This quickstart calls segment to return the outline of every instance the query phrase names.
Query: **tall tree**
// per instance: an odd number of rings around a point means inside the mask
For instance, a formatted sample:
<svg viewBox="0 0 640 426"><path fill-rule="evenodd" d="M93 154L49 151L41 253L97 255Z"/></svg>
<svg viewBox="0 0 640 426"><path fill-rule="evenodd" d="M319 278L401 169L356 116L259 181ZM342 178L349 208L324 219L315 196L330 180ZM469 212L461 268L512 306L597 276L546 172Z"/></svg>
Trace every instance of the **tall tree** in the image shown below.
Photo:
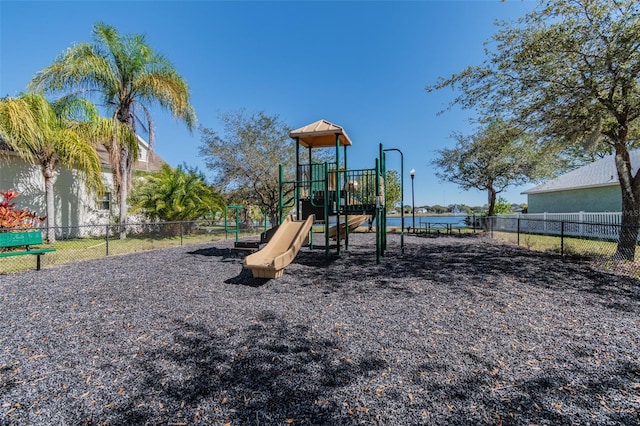
<svg viewBox="0 0 640 426"><path fill-rule="evenodd" d="M224 200L208 186L202 173L196 169L185 166L179 166L174 170L169 165L164 165L160 172L141 177L142 182L131 193L130 200L133 210L141 212L150 218L168 221L183 221L203 218L224 210Z"/></svg>
<svg viewBox="0 0 640 426"><path fill-rule="evenodd" d="M125 124L137 134L140 128L148 133L149 148L153 150L154 138L153 122L150 111L151 105L157 105L166 110L170 110L174 117L182 121L192 130L197 118L189 100L190 96L187 84L174 67L165 57L153 50L142 35L120 35L114 27L98 22L93 28L94 44L80 43L72 46L55 59L54 63L36 74L29 84L30 90L39 90L52 92L70 90L74 94L80 92L100 95L104 106L110 111L112 119ZM125 225L127 217L127 196L131 186L131 180L134 164L138 154L138 145L128 140L114 139L105 144L110 153L119 207L119 221ZM121 238L126 235L123 227Z"/></svg>
<svg viewBox="0 0 640 426"><path fill-rule="evenodd" d="M555 170L559 168L549 150L540 149L529 141L519 130L500 121L496 121L479 130L476 134L469 136L459 134L455 135L457 142L454 148L437 150L438 155L432 162L438 169L436 175L441 179L458 185L465 190L471 189L486 190L488 195L488 216L494 216L497 195L505 190L510 186L522 184L530 180L536 180L542 177L551 176Z"/></svg>
<svg viewBox="0 0 640 426"><path fill-rule="evenodd" d="M615 153L615 161L622 194L622 227L616 256L630 260L634 258L640 220L640 175L630 162L629 150L639 138L640 94L640 3L635 0L543 0L537 8L514 24L502 23L501 28L493 37L494 50L487 50L487 58L482 65L469 68L426 89L433 90L448 87L460 88L460 92L453 102L465 107L477 108L482 115L492 115L497 112L505 116L512 116L540 136L540 142L558 144L566 146L580 144L589 147L600 145L611 147Z"/></svg>
<svg viewBox="0 0 640 426"><path fill-rule="evenodd" d="M109 136L112 129L111 123L99 117L94 105L82 99L64 99L51 103L41 94L26 94L17 98L3 98L0 102L0 135L11 150L27 161L40 166L44 180L46 207L47 239L49 243L55 242L54 201L54 183L59 166L76 169L82 173L88 190L100 192L102 187L101 164L94 147L98 140Z"/></svg>
<svg viewBox="0 0 640 426"><path fill-rule="evenodd" d="M289 137L290 128L275 115L270 117L262 111L248 115L244 110L222 114L224 131L220 134L212 129L203 129L203 143L200 148L200 154L204 157L207 167L214 172L214 184L224 192L233 192L251 204L258 206L264 214L268 215L272 224L278 223L279 207L279 173L278 165L282 164L285 169L286 179L290 180L295 177L295 144Z"/></svg>

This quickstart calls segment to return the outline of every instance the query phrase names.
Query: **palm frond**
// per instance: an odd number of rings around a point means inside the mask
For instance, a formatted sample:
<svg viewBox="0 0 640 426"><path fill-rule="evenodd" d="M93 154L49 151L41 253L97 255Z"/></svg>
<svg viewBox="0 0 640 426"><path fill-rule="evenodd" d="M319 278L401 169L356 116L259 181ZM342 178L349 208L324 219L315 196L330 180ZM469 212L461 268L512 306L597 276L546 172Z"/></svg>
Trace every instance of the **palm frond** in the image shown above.
<svg viewBox="0 0 640 426"><path fill-rule="evenodd" d="M93 89L105 87L119 87L119 82L107 57L100 55L90 44L80 43L69 48L59 56L52 64L35 74L27 86L29 91L57 92L72 87L87 89Z"/></svg>
<svg viewBox="0 0 640 426"><path fill-rule="evenodd" d="M84 181L86 186L89 191L94 191L100 196L104 189L102 178L102 168L100 160L95 150L91 144L87 143L87 136L77 130L81 129L77 127L73 128L62 129L57 135L56 142L56 152L58 153L61 163L80 172L84 177Z"/></svg>
<svg viewBox="0 0 640 426"><path fill-rule="evenodd" d="M179 76L175 70L163 70L160 72L150 72L140 75L136 82L136 86L139 88L140 96L148 102L156 102L162 107L171 111L174 117L183 121L191 131L196 126L197 120L195 112L190 103L189 89L187 83Z"/></svg>
<svg viewBox="0 0 640 426"><path fill-rule="evenodd" d="M28 102L21 98L15 98L7 97L0 100L0 136L9 148L27 161L34 162L34 154L37 146L36 142L39 129Z"/></svg>

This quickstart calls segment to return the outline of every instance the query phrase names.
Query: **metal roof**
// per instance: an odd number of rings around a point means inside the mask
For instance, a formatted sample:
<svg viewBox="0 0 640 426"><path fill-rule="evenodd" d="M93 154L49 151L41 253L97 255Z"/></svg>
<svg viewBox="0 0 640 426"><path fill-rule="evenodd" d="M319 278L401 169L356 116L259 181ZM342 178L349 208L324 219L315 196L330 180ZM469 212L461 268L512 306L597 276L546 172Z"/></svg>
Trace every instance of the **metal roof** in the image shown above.
<svg viewBox="0 0 640 426"><path fill-rule="evenodd" d="M612 154L565 174L523 192L523 194L534 194L597 187L619 185L618 176L615 161L615 155ZM629 152L634 175L640 167L640 150L634 150Z"/></svg>
<svg viewBox="0 0 640 426"><path fill-rule="evenodd" d="M351 146L352 142L342 127L324 120L320 120L292 131L289 134L291 138L295 139L297 138L300 144L305 147L320 148L335 147L336 143L336 136L338 134L340 146Z"/></svg>

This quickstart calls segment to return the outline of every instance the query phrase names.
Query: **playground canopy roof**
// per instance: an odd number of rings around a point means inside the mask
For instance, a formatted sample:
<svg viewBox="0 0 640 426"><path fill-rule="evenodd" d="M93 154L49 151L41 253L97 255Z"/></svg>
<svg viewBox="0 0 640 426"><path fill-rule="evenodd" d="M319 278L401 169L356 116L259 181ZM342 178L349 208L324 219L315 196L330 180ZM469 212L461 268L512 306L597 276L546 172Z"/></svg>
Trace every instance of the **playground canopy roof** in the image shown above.
<svg viewBox="0 0 640 426"><path fill-rule="evenodd" d="M294 139L298 138L299 144L305 147L318 148L336 147L336 136L338 134L340 146L351 146L352 142L342 127L329 122L325 120L320 120L290 132L290 137Z"/></svg>

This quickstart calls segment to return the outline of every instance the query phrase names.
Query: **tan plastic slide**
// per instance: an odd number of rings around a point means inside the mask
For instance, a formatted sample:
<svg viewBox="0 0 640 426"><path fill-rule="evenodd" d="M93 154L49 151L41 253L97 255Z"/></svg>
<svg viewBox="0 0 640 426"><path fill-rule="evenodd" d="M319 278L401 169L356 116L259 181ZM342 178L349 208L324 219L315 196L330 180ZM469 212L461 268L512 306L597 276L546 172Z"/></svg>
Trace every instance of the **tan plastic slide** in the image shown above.
<svg viewBox="0 0 640 426"><path fill-rule="evenodd" d="M257 252L247 256L244 261L244 267L252 270L254 278L278 278L282 276L284 272L284 268L290 264L296 256L308 236L315 219L315 215L311 215L305 220L301 221L293 220L291 216L287 216L285 220L279 227L269 242L264 248Z"/></svg>
<svg viewBox="0 0 640 426"><path fill-rule="evenodd" d="M368 220L371 217L368 215L359 215L355 216L348 216L348 222L349 232L352 232ZM340 228L340 238L343 239L345 238L345 222L339 224L341 226L335 225L329 228L329 237L335 240L338 232L338 228Z"/></svg>

